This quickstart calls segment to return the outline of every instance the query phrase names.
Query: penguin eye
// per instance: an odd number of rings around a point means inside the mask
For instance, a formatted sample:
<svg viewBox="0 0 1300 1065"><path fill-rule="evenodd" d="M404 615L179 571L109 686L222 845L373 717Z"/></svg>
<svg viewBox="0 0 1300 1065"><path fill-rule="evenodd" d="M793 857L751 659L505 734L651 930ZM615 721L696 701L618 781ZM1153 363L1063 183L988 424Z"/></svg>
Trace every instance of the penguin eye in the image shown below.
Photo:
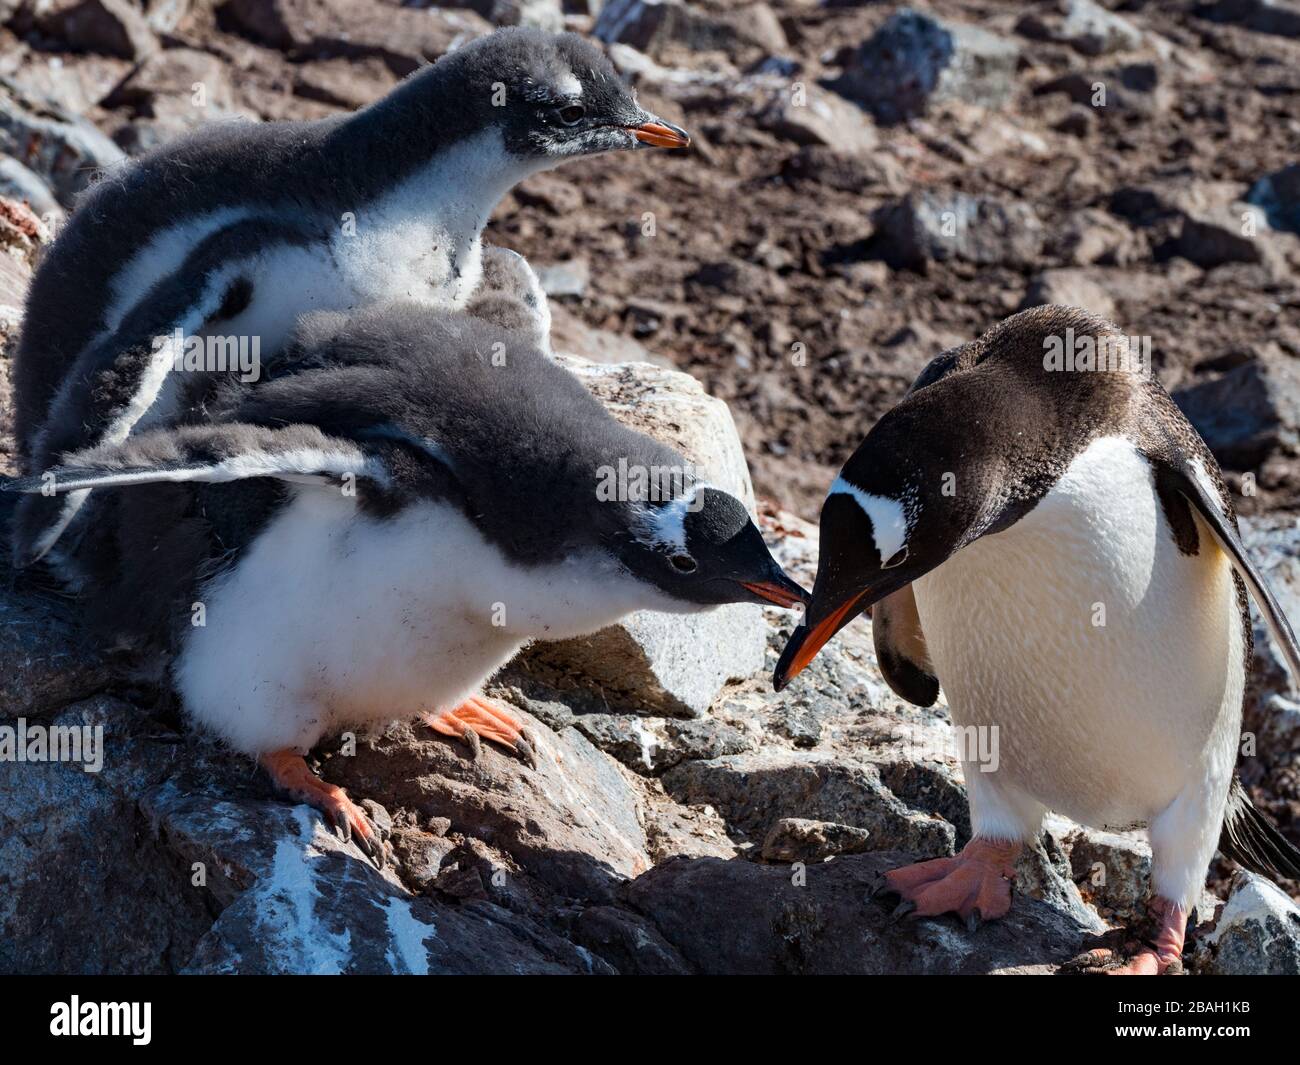
<svg viewBox="0 0 1300 1065"><path fill-rule="evenodd" d="M894 568L907 560L909 553L907 546L905 545L889 559L882 563L881 569Z"/></svg>
<svg viewBox="0 0 1300 1065"><path fill-rule="evenodd" d="M579 104L572 104L559 109L557 113L560 121L567 125L576 125L585 115L585 108Z"/></svg>
<svg viewBox="0 0 1300 1065"><path fill-rule="evenodd" d="M670 562L674 568L679 572L687 574L695 572L698 567L697 562L690 556L686 554L676 554L670 557Z"/></svg>

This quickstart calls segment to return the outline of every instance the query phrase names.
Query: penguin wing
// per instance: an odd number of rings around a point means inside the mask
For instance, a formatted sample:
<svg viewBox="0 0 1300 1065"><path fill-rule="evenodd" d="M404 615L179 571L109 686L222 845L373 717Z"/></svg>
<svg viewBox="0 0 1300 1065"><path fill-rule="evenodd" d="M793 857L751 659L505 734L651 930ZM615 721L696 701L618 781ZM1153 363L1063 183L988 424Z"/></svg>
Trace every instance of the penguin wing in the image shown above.
<svg viewBox="0 0 1300 1065"><path fill-rule="evenodd" d="M1161 480L1174 489L1189 503L1210 529L1218 545L1228 557L1257 605L1275 645L1286 660L1293 679L1300 684L1300 648L1291 625L1261 573L1250 558L1222 501L1189 462L1182 465L1157 460Z"/></svg>
<svg viewBox="0 0 1300 1065"><path fill-rule="evenodd" d="M254 260L275 248L308 243L310 234L294 224L275 219L253 218L231 224L204 239L173 272L152 286L123 316L116 326L83 351L65 378L38 438L38 461L108 440L122 440L153 406L175 364L185 357L184 342L213 322L237 316L252 299L253 287L249 274Z"/></svg>
<svg viewBox="0 0 1300 1065"><path fill-rule="evenodd" d="M149 431L120 444L88 449L68 456L66 462L37 475L0 481L0 490L50 496L87 489L188 482L219 483L266 477L294 483L339 486L361 478L383 483L389 479L381 462L351 442L327 436L312 426L298 425L275 430L241 423Z"/></svg>
<svg viewBox="0 0 1300 1065"><path fill-rule="evenodd" d="M486 245L482 250L482 278L466 309L468 315L523 334L544 352L550 352L551 315L546 294L538 277L524 257L508 249Z"/></svg>
<svg viewBox="0 0 1300 1065"><path fill-rule="evenodd" d="M873 605L871 611L873 637L879 668L890 688L901 697L918 706L929 707L936 701L940 687L929 660L927 648L911 584L907 584Z"/></svg>

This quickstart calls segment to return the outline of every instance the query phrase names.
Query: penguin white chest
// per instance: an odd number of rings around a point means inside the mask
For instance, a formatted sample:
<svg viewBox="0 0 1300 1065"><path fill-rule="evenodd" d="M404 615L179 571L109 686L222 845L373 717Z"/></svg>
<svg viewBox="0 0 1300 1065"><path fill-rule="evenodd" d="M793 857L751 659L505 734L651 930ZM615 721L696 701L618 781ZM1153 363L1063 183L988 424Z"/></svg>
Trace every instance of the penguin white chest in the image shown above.
<svg viewBox="0 0 1300 1065"><path fill-rule="evenodd" d="M331 489L299 490L232 568L202 588L203 624L186 632L174 673L188 713L238 749L250 755L287 748L308 749L329 732L454 708L533 637L564 638L593 632L646 603L644 586L626 576L613 560L596 554L529 568L510 563L453 505L432 501L412 505L389 519L374 519L358 513L355 500Z"/></svg>
<svg viewBox="0 0 1300 1065"><path fill-rule="evenodd" d="M914 584L916 599L928 649L957 725L997 727L998 776L1039 802L1086 824L1123 825L1149 821L1213 762L1216 774L1235 746L1244 680L1244 643L1230 564L1198 517L1199 552L1184 556L1176 546L1156 492L1151 467L1125 438L1107 436L1088 445L1037 507L1009 529L977 540Z"/></svg>

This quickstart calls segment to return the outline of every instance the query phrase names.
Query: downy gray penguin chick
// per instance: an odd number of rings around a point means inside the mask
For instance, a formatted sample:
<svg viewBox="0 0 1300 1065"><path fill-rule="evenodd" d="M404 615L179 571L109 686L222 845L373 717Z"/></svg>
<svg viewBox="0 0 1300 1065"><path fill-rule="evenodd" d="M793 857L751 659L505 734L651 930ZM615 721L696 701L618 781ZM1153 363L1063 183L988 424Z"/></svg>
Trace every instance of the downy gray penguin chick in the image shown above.
<svg viewBox="0 0 1300 1065"><path fill-rule="evenodd" d="M1242 546L1229 494L1211 452L1114 325L1076 308L1045 307L1014 315L972 342L936 357L900 403L877 422L833 484L821 514L819 570L806 618L785 648L773 680L780 691L836 632L869 609L880 667L894 691L918 705L931 705L942 688L958 731L980 729L997 748L996 763L981 764L969 742L962 756L974 837L959 855L895 870L885 880L917 917L953 911L970 920L1001 917L1010 906L1013 863L1023 844L1037 836L1047 808L1096 828L1148 827L1152 850L1152 913L1159 925L1133 957L1096 950L1077 964L1126 974L1179 971L1186 920L1216 848L1248 868L1271 876L1300 876L1300 854L1254 807L1234 774L1251 642L1248 591L1294 675L1300 678L1300 656L1292 629ZM1053 356L1080 353L1071 366Z"/></svg>
<svg viewBox="0 0 1300 1065"><path fill-rule="evenodd" d="M309 122L224 123L207 126L111 173L89 190L35 274L15 364L16 434L26 473L38 473L66 452L123 440L134 431L163 423L183 404L182 384L173 369L187 337L256 337L263 358L275 354L299 315L314 310L344 311L401 298L447 309L463 309L480 283L482 228L500 197L526 176L572 159L611 150L688 144L687 134L642 109L600 49L579 37L514 27L474 40L413 75L380 100L352 115ZM50 554L86 496L26 500L17 523L17 562L26 565Z"/></svg>
<svg viewBox="0 0 1300 1065"><path fill-rule="evenodd" d="M616 422L574 376L513 332L468 316L397 303L349 315L310 315L254 387L227 380L209 402L205 423L150 429L122 442L71 454L61 468L6 484L9 489L63 494L93 487L74 561L86 620L110 640L160 648L171 657L171 677L190 717L263 765L278 784L320 809L370 847L374 830L345 794L312 774L301 756L331 731L424 713L435 729L519 746L520 723L478 694L483 682L529 641L587 635L640 608L685 613L739 601L794 606L805 594L777 565L739 500L694 478L678 453ZM683 473L655 481L673 490L664 495L602 491L619 468ZM204 625L192 625L195 603L203 604Z"/></svg>

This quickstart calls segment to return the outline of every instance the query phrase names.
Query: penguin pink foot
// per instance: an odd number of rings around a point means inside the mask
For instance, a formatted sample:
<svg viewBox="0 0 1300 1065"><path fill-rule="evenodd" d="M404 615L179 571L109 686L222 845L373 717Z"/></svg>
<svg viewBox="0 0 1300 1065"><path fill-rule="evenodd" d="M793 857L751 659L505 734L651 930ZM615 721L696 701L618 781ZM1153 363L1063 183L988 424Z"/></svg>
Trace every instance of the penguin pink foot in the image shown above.
<svg viewBox="0 0 1300 1065"><path fill-rule="evenodd" d="M501 705L480 696L471 696L458 706L438 714L423 714L422 718L429 727L440 734L463 739L469 743L476 758L480 749L480 738L497 743L516 752L534 769L538 766L533 744L522 723Z"/></svg>
<svg viewBox="0 0 1300 1065"><path fill-rule="evenodd" d="M903 900L897 912L915 917L933 916L954 911L973 928L979 921L1001 918L1009 911L1011 903L1011 884L1014 878L1014 863L1021 849L1021 843L976 838L971 840L959 855L919 863L890 871L884 875L884 889L898 893Z"/></svg>
<svg viewBox="0 0 1300 1065"><path fill-rule="evenodd" d="M1061 972L1113 975L1180 975L1183 971L1181 959L1188 913L1183 907L1167 899L1157 896L1148 903L1149 921L1156 922L1155 934L1148 939L1133 941L1133 934L1122 928L1106 934L1103 939L1116 940L1115 944L1094 947L1061 966Z"/></svg>
<svg viewBox="0 0 1300 1065"><path fill-rule="evenodd" d="M325 813L345 841L354 840L364 853L381 865L384 861L384 850L380 835L361 808L352 802L343 788L326 782L310 770L302 756L291 750L283 750L260 756L258 760L276 786L289 795Z"/></svg>

